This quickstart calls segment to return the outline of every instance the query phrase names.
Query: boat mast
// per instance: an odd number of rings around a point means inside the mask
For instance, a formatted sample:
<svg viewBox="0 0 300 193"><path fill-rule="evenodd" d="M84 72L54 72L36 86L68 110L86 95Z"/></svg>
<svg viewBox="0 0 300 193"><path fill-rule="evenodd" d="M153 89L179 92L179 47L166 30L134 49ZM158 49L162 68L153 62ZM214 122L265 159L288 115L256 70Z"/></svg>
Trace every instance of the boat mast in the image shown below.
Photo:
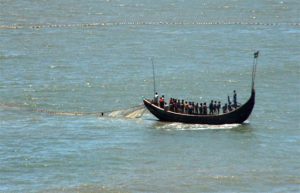
<svg viewBox="0 0 300 193"><path fill-rule="evenodd" d="M254 90L255 82L256 70L257 66L257 62L259 54L259 51L256 51L254 54L253 66L252 73L252 90Z"/></svg>
<svg viewBox="0 0 300 193"><path fill-rule="evenodd" d="M155 74L155 70L154 65L153 58L151 58L152 65L153 75L153 91L154 97L156 92L156 87Z"/></svg>

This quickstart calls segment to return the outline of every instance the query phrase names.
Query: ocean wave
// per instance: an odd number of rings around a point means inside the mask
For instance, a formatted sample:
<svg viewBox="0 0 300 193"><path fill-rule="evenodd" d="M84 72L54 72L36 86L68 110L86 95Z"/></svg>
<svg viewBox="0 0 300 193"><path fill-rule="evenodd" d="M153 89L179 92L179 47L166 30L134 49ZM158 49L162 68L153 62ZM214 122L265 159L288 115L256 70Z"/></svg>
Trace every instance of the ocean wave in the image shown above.
<svg viewBox="0 0 300 193"><path fill-rule="evenodd" d="M128 191L116 188L111 188L104 186L95 185L89 184L85 184L75 187L64 187L53 189L52 189L41 191L43 193L74 193L72 192L83 193L91 192L98 193L127 193Z"/></svg>
<svg viewBox="0 0 300 193"><path fill-rule="evenodd" d="M22 53L10 53L8 54L0 54L0 59L12 59L25 57L26 55ZM0 28L1 30L1 26Z"/></svg>

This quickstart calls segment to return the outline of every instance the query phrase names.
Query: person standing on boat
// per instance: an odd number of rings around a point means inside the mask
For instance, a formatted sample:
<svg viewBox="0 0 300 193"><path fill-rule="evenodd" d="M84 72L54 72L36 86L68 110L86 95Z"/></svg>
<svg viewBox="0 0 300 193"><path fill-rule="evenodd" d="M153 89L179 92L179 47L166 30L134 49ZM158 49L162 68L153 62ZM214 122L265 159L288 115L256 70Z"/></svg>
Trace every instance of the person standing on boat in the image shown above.
<svg viewBox="0 0 300 193"><path fill-rule="evenodd" d="M217 110L217 101L215 101L213 107L213 114L216 114Z"/></svg>
<svg viewBox="0 0 300 193"><path fill-rule="evenodd" d="M154 96L154 104L158 106L159 98L157 91Z"/></svg>
<svg viewBox="0 0 300 193"><path fill-rule="evenodd" d="M164 96L163 94L159 101L161 109L162 108L164 108L164 102L165 104L164 100Z"/></svg>
<svg viewBox="0 0 300 193"><path fill-rule="evenodd" d="M233 92L233 104L234 108L237 108L237 95L235 89Z"/></svg>
<svg viewBox="0 0 300 193"><path fill-rule="evenodd" d="M227 104L226 102L225 105L221 108L223 109L223 113L227 113L227 107L228 109Z"/></svg>
<svg viewBox="0 0 300 193"><path fill-rule="evenodd" d="M178 112L177 99L175 99L173 100L174 106L174 112Z"/></svg>
<svg viewBox="0 0 300 193"><path fill-rule="evenodd" d="M194 102L191 102L191 114L194 114L195 112L195 106Z"/></svg>
<svg viewBox="0 0 300 193"><path fill-rule="evenodd" d="M181 110L181 106L180 99L177 99L177 112L179 112L180 114Z"/></svg>
<svg viewBox="0 0 300 193"><path fill-rule="evenodd" d="M170 98L169 103L169 109L170 111L174 111L173 98Z"/></svg>
<svg viewBox="0 0 300 193"><path fill-rule="evenodd" d="M181 107L181 113L185 113L184 108L185 110L184 100L181 100L180 109Z"/></svg>
<svg viewBox="0 0 300 193"><path fill-rule="evenodd" d="M199 113L199 103L196 103L195 108L195 109L194 113L197 114Z"/></svg>
<svg viewBox="0 0 300 193"><path fill-rule="evenodd" d="M200 103L199 112L200 115L204 114L203 113L203 105L204 104Z"/></svg>
<svg viewBox="0 0 300 193"><path fill-rule="evenodd" d="M226 107L228 107L228 111L230 112L234 109L232 109L232 105L230 104Z"/></svg>
<svg viewBox="0 0 300 193"><path fill-rule="evenodd" d="M214 103L213 105L213 100L211 100L211 103L209 105L209 114L213 114L213 109Z"/></svg>
<svg viewBox="0 0 300 193"><path fill-rule="evenodd" d="M217 108L217 114L219 114L220 113L221 103L222 102L218 101Z"/></svg>
<svg viewBox="0 0 300 193"><path fill-rule="evenodd" d="M231 105L230 95L229 97L228 95L228 105Z"/></svg>
<svg viewBox="0 0 300 193"><path fill-rule="evenodd" d="M232 107L230 97L228 95L228 103L227 107L228 111L229 111L233 110L230 108Z"/></svg>
<svg viewBox="0 0 300 193"><path fill-rule="evenodd" d="M169 109L169 105L165 102L164 101L164 106L163 107L165 111L168 111Z"/></svg>
<svg viewBox="0 0 300 193"><path fill-rule="evenodd" d="M192 103L193 102L189 102L188 107L188 114L192 114L192 108L193 110Z"/></svg>
<svg viewBox="0 0 300 193"><path fill-rule="evenodd" d="M188 112L189 106L187 101L185 101L184 109L184 113L188 114Z"/></svg>
<svg viewBox="0 0 300 193"><path fill-rule="evenodd" d="M207 115L207 106L205 101L203 108L203 114L206 115Z"/></svg>

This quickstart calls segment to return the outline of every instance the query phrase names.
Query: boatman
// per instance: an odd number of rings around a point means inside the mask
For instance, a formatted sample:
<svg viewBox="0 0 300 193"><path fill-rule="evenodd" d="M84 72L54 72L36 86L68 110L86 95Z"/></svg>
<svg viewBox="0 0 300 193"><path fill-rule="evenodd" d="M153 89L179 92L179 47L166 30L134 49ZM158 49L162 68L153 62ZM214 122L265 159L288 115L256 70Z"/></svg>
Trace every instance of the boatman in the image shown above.
<svg viewBox="0 0 300 193"><path fill-rule="evenodd" d="M237 95L235 89L233 92L233 101L234 105L233 103L235 109L236 107L237 109Z"/></svg>
<svg viewBox="0 0 300 193"><path fill-rule="evenodd" d="M164 100L164 96L163 94L159 101L161 109L162 107L163 109L165 104Z"/></svg>
<svg viewBox="0 0 300 193"><path fill-rule="evenodd" d="M211 100L211 103L209 105L209 114L213 114L213 109L214 103L213 105L213 100Z"/></svg>
<svg viewBox="0 0 300 193"><path fill-rule="evenodd" d="M204 114L203 111L203 105L204 104L200 103L199 112L200 115Z"/></svg>
<svg viewBox="0 0 300 193"><path fill-rule="evenodd" d="M158 106L159 98L157 91L154 96L154 104Z"/></svg>
<svg viewBox="0 0 300 193"><path fill-rule="evenodd" d="M218 101L217 108L217 114L220 114L221 103L222 102Z"/></svg>
<svg viewBox="0 0 300 193"><path fill-rule="evenodd" d="M207 115L207 106L205 101L203 108L203 114L206 115Z"/></svg>
<svg viewBox="0 0 300 193"><path fill-rule="evenodd" d="M227 104L226 102L225 105L221 108L223 109L223 113L227 113L227 107L228 109Z"/></svg>

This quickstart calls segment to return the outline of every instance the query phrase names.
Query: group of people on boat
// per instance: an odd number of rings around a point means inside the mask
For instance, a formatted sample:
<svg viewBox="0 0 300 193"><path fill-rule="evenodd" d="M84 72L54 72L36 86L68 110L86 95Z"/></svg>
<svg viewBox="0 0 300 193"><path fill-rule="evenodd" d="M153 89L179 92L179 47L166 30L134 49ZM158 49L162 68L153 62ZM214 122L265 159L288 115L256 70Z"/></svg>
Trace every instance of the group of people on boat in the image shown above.
<svg viewBox="0 0 300 193"><path fill-rule="evenodd" d="M237 102L237 95L235 89L233 92L233 104L231 103L229 95L228 98L228 105L226 102L222 107L220 101L212 100L208 105L206 102L202 103L197 103L178 99L172 98L171 97L168 104L165 100L165 98L163 94L160 98L157 92L155 94L153 103L161 108L162 108L167 111L171 111L173 112L186 114L203 115L219 115L220 113L221 107L223 113L227 113L239 107L238 103Z"/></svg>

